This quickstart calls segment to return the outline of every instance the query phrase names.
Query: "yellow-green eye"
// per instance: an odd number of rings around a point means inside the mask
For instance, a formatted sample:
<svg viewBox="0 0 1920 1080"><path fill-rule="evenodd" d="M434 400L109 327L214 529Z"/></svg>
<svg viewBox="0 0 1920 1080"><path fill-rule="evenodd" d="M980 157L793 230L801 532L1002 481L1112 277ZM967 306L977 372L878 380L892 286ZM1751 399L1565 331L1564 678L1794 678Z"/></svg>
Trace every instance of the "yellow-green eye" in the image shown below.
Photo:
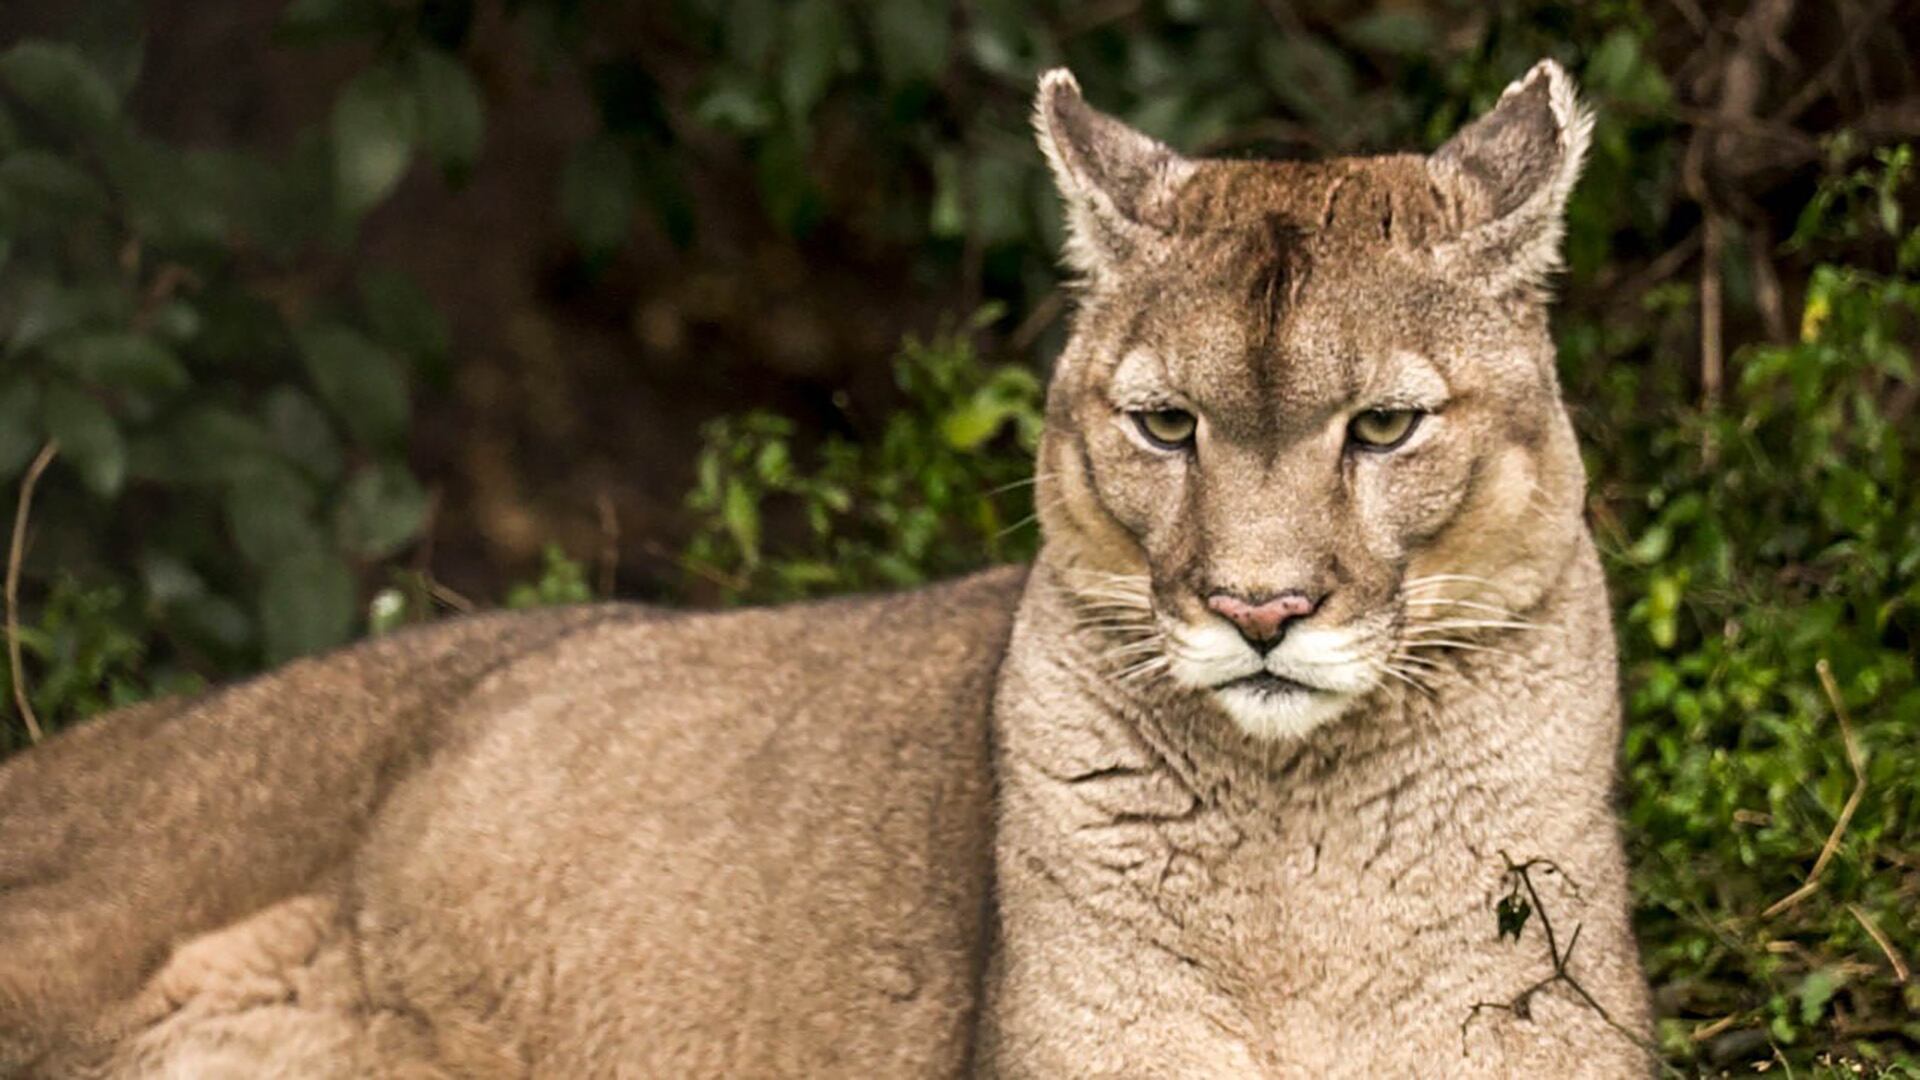
<svg viewBox="0 0 1920 1080"><path fill-rule="evenodd" d="M1131 414L1140 431L1153 444L1162 449L1177 449L1191 443L1198 423L1192 413L1178 409L1159 410L1135 412Z"/></svg>
<svg viewBox="0 0 1920 1080"><path fill-rule="evenodd" d="M1355 416L1348 427L1351 442L1360 448L1376 451L1392 450L1402 444L1414 433L1425 413L1412 409L1380 409L1366 411Z"/></svg>

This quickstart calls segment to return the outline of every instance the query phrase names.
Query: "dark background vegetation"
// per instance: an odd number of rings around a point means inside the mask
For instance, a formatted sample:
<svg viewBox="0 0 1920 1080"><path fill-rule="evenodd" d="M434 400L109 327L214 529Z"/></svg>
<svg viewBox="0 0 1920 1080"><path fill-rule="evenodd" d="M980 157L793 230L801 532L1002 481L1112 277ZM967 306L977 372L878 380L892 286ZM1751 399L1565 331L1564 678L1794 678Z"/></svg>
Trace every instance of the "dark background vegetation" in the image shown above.
<svg viewBox="0 0 1920 1080"><path fill-rule="evenodd" d="M0 7L0 506L12 520L7 606L17 652L0 671L0 753L114 703L200 686L403 623L478 606L625 597L729 604L909 583L1032 552L1024 478L1043 380L1070 311L1054 265L1059 218L1024 120L1036 72L1070 63L1095 101L1190 152L1295 156L1432 147L1541 55L1567 63L1601 114L1591 166L1572 206L1560 334L1563 379L1589 454L1591 517L1614 579L1630 715L1623 784L1642 940L1672 1070L1920 1074L1920 690L1913 673L1920 605L1915 346L1920 264L1910 140L1920 139L1920 7L1910 0L1550 2L1246 0L659 0L9 0Z"/></svg>

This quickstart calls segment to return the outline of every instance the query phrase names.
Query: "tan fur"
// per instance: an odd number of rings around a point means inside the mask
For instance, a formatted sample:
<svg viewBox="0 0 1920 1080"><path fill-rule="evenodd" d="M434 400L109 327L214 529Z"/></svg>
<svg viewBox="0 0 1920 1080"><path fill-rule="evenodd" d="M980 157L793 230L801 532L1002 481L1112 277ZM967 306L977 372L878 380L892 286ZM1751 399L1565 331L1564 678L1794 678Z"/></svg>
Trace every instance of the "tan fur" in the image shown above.
<svg viewBox="0 0 1920 1080"><path fill-rule="evenodd" d="M1303 164L1191 161L1087 107L1064 72L1043 79L1036 124L1066 202L1083 303L1051 387L1037 485L1045 542L1038 564L902 595L698 617L611 606L464 620L383 639L189 702L145 705L96 721L0 766L0 1074L59 1077L921 1076L1622 1076L1645 1072L1646 1000L1628 927L1625 867L1609 803L1619 722L1604 582L1580 516L1584 478L1553 370L1542 293L1589 123L1563 73L1545 65L1437 154ZM1495 939L1506 855L1554 860L1578 886L1539 879L1560 939L1581 930L1570 970L1613 1024L1560 985L1536 994L1526 1017L1473 1006L1509 1001L1552 971L1537 917L1517 944ZM1263 659L1207 601L1288 591L1314 599ZM1411 404L1432 412L1400 451L1372 455L1346 445L1356 412ZM1130 411L1181 408L1198 417L1194 446L1171 452L1141 440ZM1235 681L1261 670L1294 689L1248 696Z"/></svg>

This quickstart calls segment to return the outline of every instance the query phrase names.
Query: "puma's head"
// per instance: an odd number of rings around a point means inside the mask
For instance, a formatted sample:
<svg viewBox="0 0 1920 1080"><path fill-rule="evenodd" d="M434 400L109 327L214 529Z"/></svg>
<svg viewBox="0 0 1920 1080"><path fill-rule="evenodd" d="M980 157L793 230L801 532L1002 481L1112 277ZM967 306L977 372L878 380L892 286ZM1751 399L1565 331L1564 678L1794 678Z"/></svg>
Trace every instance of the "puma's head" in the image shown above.
<svg viewBox="0 0 1920 1080"><path fill-rule="evenodd" d="M1485 632L1517 624L1558 576L1582 530L1583 470L1558 391L1543 282L1557 266L1564 205L1583 161L1591 124L1566 73L1545 61L1506 91L1496 106L1431 156L1403 155L1312 163L1192 160L1088 106L1065 70L1042 77L1035 122L1070 219L1066 261L1083 279L1077 322L1052 381L1036 491L1048 550L1089 623L1116 631L1124 678L1164 678L1211 699L1248 733L1266 738L1302 733L1341 715L1382 685L1423 684L1462 650L1487 647Z"/></svg>

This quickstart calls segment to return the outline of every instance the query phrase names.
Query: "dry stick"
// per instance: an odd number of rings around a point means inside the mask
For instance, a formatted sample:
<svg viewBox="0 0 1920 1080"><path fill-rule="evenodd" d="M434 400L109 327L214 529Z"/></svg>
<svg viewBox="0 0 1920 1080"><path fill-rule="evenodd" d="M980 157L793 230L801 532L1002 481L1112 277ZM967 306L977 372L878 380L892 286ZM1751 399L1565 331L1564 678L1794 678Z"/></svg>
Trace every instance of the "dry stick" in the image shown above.
<svg viewBox="0 0 1920 1080"><path fill-rule="evenodd" d="M1703 229L1702 258L1699 299L1700 307L1700 374L1703 412L1710 417L1719 410L1724 367L1722 283L1721 265L1725 225L1720 214L1708 206Z"/></svg>
<svg viewBox="0 0 1920 1080"><path fill-rule="evenodd" d="M1741 1018L1743 1014L1733 1013L1696 1028L1689 1036L1690 1041L1702 1043L1730 1027Z"/></svg>
<svg viewBox="0 0 1920 1080"><path fill-rule="evenodd" d="M1899 955L1871 917L1855 903L1848 903L1848 909L1882 951L1894 969L1895 981L1904 985L1910 979L1910 972L1903 958Z"/></svg>
<svg viewBox="0 0 1920 1080"><path fill-rule="evenodd" d="M1761 913L1761 919L1769 918L1794 906L1816 891L1822 874L1833 856L1863 797L1867 782L1863 758L1853 733L1849 717L1826 659L1822 658L1816 664L1816 671L1838 719L1848 760L1855 778L1855 785L1843 806L1838 818L1804 883L1791 893L1777 901Z"/></svg>
<svg viewBox="0 0 1920 1080"><path fill-rule="evenodd" d="M25 723L31 743L37 744L43 740L44 734L27 694L18 620L18 585L33 494L42 474L55 458L59 449L57 441L49 440L33 460L23 477L18 497L4 586L5 622L14 699Z"/></svg>

